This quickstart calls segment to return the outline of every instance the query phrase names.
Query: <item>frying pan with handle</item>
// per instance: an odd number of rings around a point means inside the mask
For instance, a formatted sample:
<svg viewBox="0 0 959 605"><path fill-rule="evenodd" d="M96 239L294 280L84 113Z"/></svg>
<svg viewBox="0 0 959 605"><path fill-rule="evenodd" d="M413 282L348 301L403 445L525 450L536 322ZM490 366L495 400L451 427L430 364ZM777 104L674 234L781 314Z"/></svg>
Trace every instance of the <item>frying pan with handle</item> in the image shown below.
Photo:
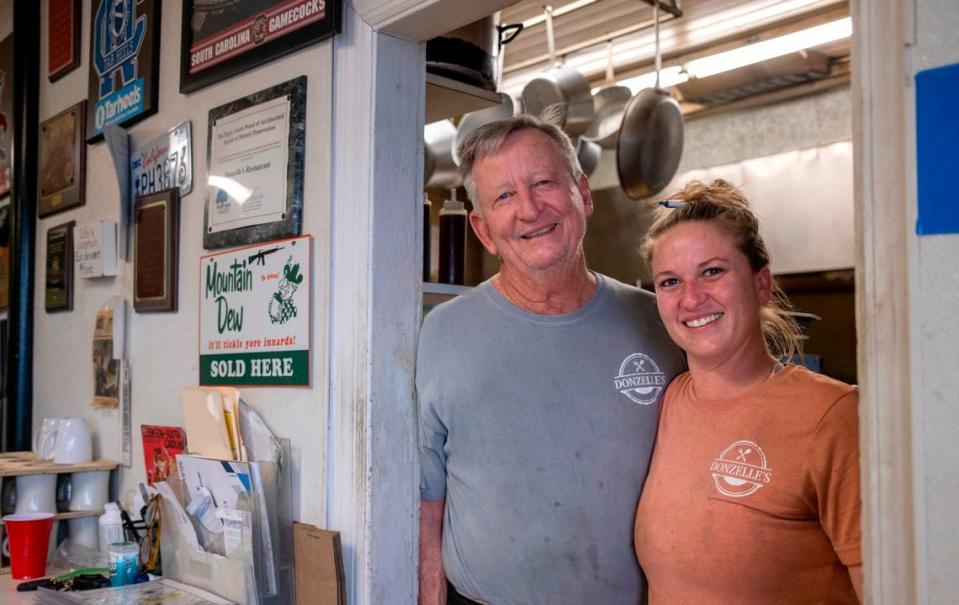
<svg viewBox="0 0 959 605"><path fill-rule="evenodd" d="M655 87L642 90L626 105L617 147L617 169L621 186L626 195L633 199L643 199L663 190L675 174L682 156L684 133L683 117L678 102L660 87L661 58L659 44L659 0L654 0L656 80Z"/></svg>

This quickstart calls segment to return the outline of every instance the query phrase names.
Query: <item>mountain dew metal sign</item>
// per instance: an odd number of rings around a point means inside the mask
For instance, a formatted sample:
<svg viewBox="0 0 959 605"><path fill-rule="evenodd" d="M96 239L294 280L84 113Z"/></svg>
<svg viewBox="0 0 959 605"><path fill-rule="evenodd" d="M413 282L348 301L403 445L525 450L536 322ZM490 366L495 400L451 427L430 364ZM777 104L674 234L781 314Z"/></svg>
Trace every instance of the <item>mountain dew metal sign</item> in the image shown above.
<svg viewBox="0 0 959 605"><path fill-rule="evenodd" d="M200 360L199 385L308 386L310 381L311 271L311 236L302 237L269 242L258 245L202 257L200 265Z"/></svg>

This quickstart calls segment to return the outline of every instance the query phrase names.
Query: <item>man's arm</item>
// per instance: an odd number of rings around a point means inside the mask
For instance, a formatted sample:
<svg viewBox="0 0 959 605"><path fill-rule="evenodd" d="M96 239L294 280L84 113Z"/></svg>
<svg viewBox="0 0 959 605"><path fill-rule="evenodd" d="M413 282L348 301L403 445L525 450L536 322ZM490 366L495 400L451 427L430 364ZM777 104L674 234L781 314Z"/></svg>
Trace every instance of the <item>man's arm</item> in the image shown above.
<svg viewBox="0 0 959 605"><path fill-rule="evenodd" d="M442 557L442 535L445 504L445 498L435 500L420 500L419 529L419 605L447 605L447 582Z"/></svg>

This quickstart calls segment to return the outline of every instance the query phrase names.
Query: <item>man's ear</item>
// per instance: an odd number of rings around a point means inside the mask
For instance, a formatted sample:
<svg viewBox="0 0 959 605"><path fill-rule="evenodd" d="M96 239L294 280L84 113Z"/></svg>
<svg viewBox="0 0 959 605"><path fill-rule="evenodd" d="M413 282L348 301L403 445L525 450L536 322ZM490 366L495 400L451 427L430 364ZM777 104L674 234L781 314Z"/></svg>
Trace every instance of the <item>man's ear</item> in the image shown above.
<svg viewBox="0 0 959 605"><path fill-rule="evenodd" d="M592 215L594 207L588 177L585 173L578 178L577 187L582 197L584 209L585 217L588 218Z"/></svg>
<svg viewBox="0 0 959 605"><path fill-rule="evenodd" d="M469 215L469 221L472 228L477 237L488 252L494 256L498 256L497 251L489 232L489 227L484 218L472 211Z"/></svg>

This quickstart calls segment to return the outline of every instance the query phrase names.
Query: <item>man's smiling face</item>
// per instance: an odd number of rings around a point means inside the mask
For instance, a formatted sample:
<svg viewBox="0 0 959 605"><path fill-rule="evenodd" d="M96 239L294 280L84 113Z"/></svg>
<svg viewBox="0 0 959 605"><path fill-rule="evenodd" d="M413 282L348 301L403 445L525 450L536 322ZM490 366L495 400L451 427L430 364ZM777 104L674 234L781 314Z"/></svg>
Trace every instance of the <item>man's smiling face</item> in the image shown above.
<svg viewBox="0 0 959 605"><path fill-rule="evenodd" d="M471 214L470 221L479 239L490 253L499 256L506 269L530 276L562 266L581 257L587 218L591 215L593 208L587 180L585 176L574 182L567 161L556 143L547 135L535 129L529 128L511 133L497 153L477 160L473 170L477 199L482 208L482 216Z"/></svg>

